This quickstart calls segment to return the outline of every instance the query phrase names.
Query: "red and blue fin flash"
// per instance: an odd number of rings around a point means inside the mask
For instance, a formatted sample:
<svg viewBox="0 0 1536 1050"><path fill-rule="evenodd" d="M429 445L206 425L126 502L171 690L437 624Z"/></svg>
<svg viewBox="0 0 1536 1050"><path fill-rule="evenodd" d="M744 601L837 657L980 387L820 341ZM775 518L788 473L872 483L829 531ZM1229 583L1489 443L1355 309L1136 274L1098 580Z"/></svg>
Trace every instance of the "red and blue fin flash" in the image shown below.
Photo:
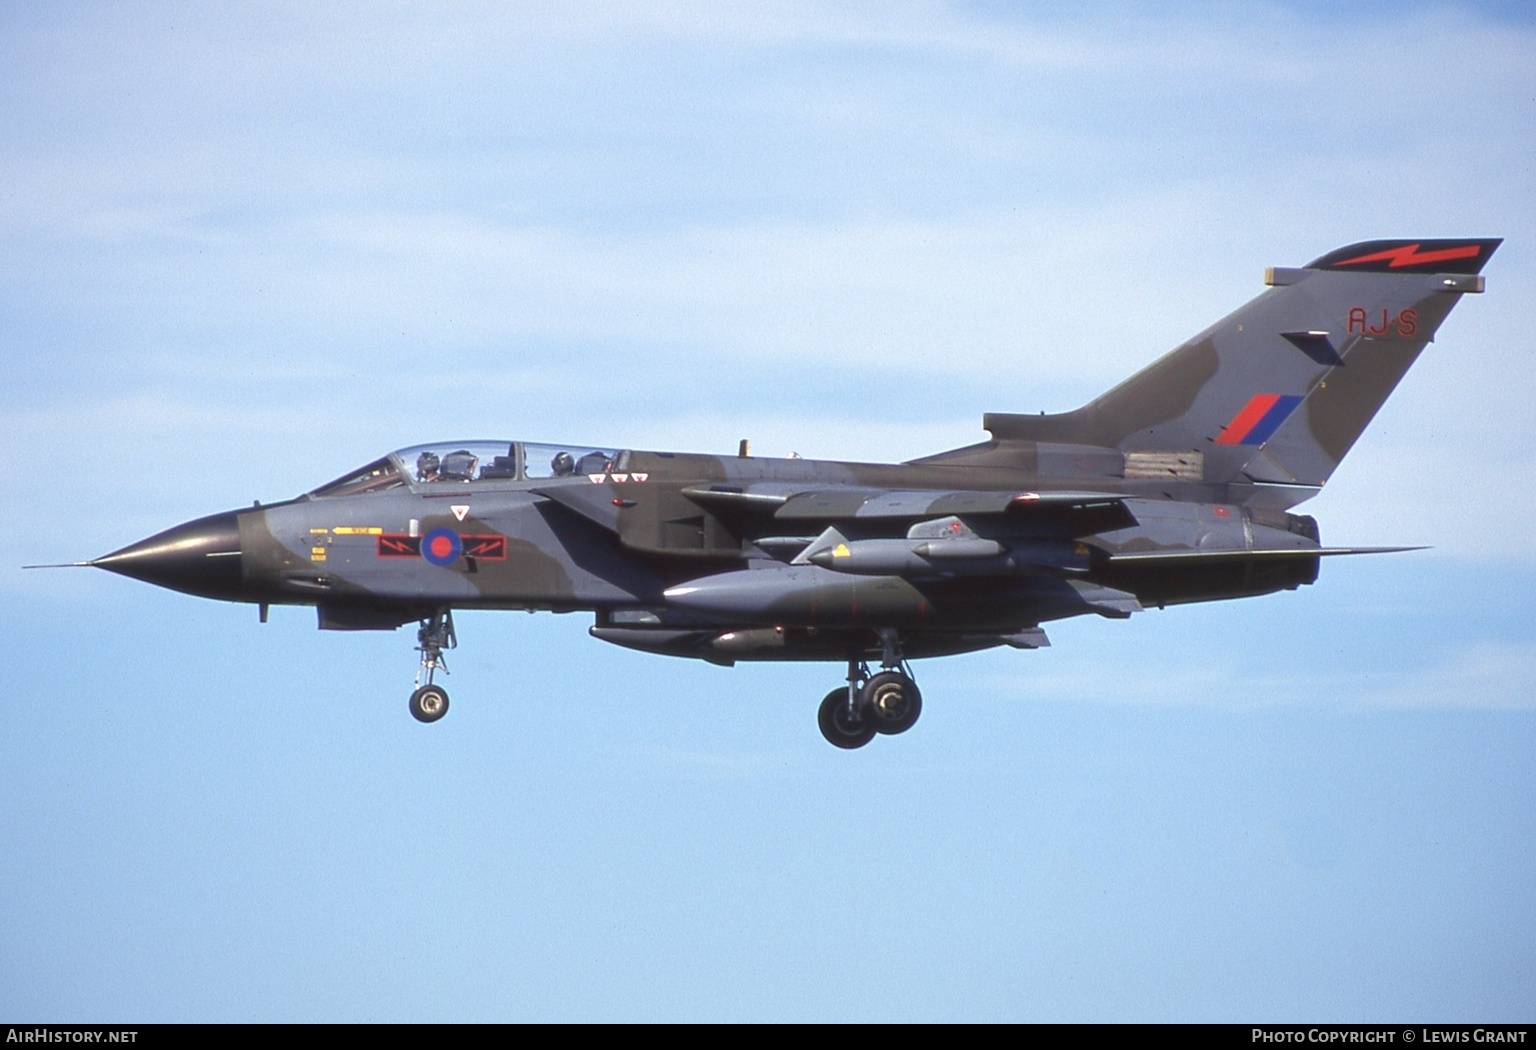
<svg viewBox="0 0 1536 1050"><path fill-rule="evenodd" d="M1232 419L1216 439L1216 444L1229 445L1261 445L1267 441L1301 403L1305 398L1295 395L1270 394L1255 394Z"/></svg>

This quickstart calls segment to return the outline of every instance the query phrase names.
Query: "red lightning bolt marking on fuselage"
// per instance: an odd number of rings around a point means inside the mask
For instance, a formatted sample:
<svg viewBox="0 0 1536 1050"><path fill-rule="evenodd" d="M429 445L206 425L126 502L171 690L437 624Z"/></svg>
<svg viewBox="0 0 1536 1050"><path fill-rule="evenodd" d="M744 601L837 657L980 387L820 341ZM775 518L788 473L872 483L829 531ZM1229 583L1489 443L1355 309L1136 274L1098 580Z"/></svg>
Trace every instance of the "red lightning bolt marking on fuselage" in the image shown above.
<svg viewBox="0 0 1536 1050"><path fill-rule="evenodd" d="M1479 245L1471 245L1420 253L1420 244L1417 243L1340 261L1333 264L1335 268L1358 264L1387 261L1391 269L1475 257L1482 251Z"/></svg>

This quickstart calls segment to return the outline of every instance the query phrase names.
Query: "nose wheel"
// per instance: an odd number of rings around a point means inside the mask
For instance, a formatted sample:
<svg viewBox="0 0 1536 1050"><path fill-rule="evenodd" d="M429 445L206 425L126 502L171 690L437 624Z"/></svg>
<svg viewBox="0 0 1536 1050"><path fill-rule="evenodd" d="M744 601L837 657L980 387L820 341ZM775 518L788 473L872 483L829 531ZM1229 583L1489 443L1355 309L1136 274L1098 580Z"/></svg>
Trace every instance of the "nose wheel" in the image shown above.
<svg viewBox="0 0 1536 1050"><path fill-rule="evenodd" d="M456 637L450 609L445 608L422 620L418 633L417 651L422 654L416 680L416 687L409 700L409 708L412 716L422 723L431 723L440 719L447 713L449 702L448 691L432 682L438 668L446 674L448 670L443 654L444 650L456 648Z"/></svg>
<svg viewBox="0 0 1536 1050"><path fill-rule="evenodd" d="M443 717L447 712L449 705L449 698L446 690L436 685L427 685L416 689L411 695L409 705L412 716L422 723L432 723Z"/></svg>

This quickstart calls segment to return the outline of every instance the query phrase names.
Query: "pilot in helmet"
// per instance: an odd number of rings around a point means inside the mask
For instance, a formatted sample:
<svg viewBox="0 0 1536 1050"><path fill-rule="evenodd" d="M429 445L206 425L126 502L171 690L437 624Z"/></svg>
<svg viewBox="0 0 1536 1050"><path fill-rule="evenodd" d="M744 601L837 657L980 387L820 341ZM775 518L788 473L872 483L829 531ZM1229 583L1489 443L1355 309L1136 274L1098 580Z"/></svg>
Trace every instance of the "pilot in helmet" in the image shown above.
<svg viewBox="0 0 1536 1050"><path fill-rule="evenodd" d="M440 457L432 451L425 451L419 455L416 464L416 476L418 481L425 482L439 480Z"/></svg>
<svg viewBox="0 0 1536 1050"><path fill-rule="evenodd" d="M560 451L551 459L551 466L555 476L569 476L575 472L575 461L569 452Z"/></svg>

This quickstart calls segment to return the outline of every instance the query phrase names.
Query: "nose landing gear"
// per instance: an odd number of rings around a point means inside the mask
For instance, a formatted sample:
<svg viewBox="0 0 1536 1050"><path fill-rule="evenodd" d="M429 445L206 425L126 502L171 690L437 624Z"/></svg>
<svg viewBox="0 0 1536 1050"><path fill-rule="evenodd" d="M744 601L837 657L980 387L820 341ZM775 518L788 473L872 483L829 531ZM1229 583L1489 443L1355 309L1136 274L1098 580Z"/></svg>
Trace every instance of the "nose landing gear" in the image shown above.
<svg viewBox="0 0 1536 1050"><path fill-rule="evenodd" d="M413 717L424 723L434 722L446 715L449 705L448 691L432 682L438 668L449 673L442 651L456 647L456 637L450 608L443 608L422 621L418 634L417 651L422 654L416 680L416 688L410 697L409 708Z"/></svg>

